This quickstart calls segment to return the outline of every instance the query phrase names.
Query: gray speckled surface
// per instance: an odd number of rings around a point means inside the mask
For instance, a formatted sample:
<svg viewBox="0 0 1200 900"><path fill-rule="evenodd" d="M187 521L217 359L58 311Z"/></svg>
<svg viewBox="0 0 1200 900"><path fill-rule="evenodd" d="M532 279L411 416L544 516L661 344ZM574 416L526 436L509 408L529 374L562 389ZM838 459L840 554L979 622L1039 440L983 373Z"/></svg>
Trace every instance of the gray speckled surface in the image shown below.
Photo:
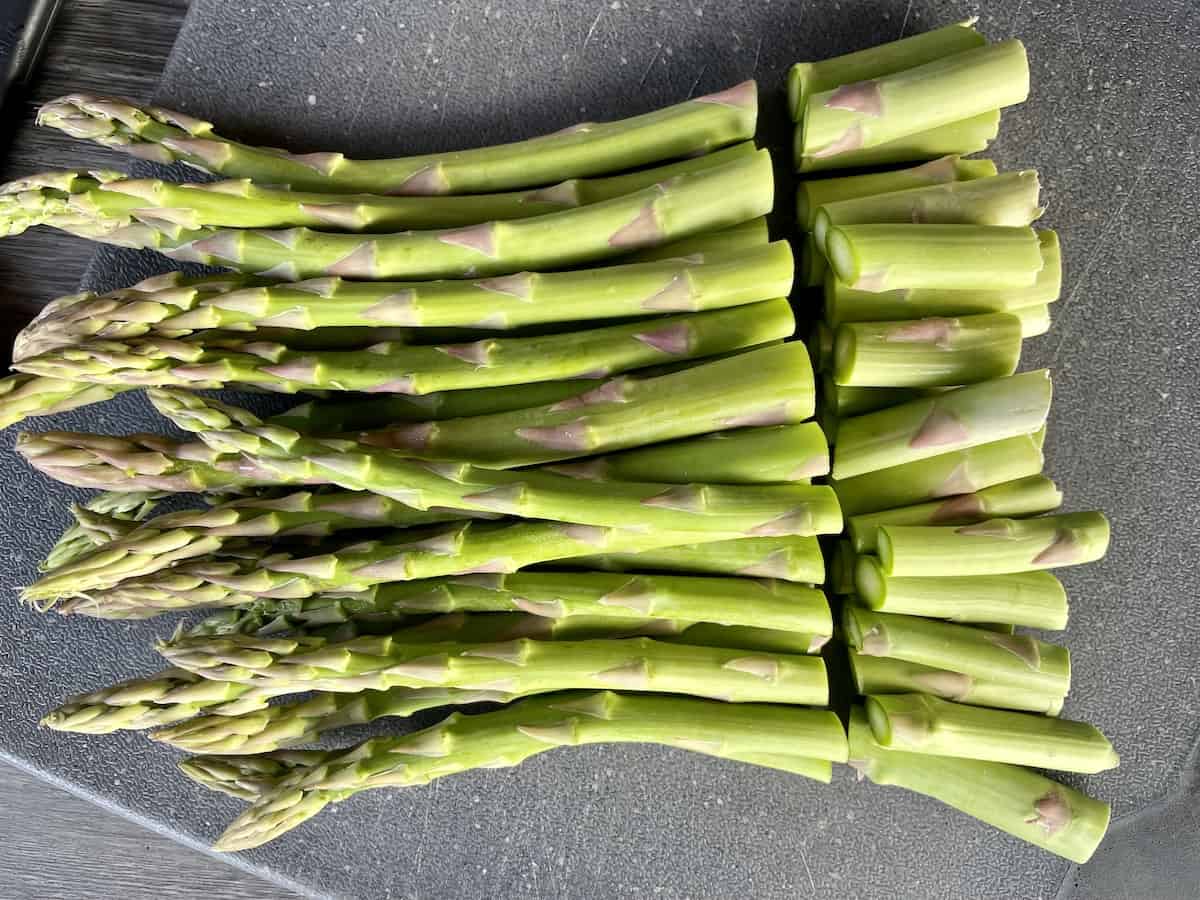
<svg viewBox="0 0 1200 900"><path fill-rule="evenodd" d="M1195 835L1187 804L1167 797L1191 789L1200 708L1195 511L1200 505L1195 432L1200 349L1197 115L1199 19L1190 0L1135 5L1113 0L954 2L573 2L224 2L201 0L194 6L156 100L216 120L230 134L303 149L342 148L359 155L404 153L512 139L584 119L625 116L755 75L764 87L761 143L787 148L781 86L789 62L853 49L977 13L989 35L1023 37L1033 58L1033 98L1006 117L994 155L1003 167L1036 166L1043 172L1049 225L1061 231L1067 255L1066 289L1051 333L1032 344L1025 363L1053 367L1057 391L1048 445L1051 473L1065 485L1070 509L1102 507L1114 518L1114 544L1106 562L1064 574L1071 596L1075 686L1066 712L1101 725L1123 754L1122 768L1077 783L1113 801L1118 824L1094 866L1081 871L923 799L853 782L844 772L828 787L667 749L595 748L549 754L515 770L464 775L425 789L367 794L343 804L240 862L317 894L356 897L773 897L939 898L1148 896L1126 882L1143 866L1172 872L1152 896L1200 895L1194 868L1162 869L1153 854L1171 850L1187 862L1195 841L1160 841L1153 834ZM191 841L208 842L235 813L236 803L194 787L171 771L173 756L132 734L95 738L39 732L35 719L64 694L154 668L150 639L171 626L43 619L9 601L0 611L0 752ZM68 491L35 477L7 452L2 456L4 591L11 598L64 522ZM54 427L120 432L149 427L152 420L143 399L125 397L103 407L57 418ZM127 283L144 258L105 253L92 272L96 285Z"/></svg>

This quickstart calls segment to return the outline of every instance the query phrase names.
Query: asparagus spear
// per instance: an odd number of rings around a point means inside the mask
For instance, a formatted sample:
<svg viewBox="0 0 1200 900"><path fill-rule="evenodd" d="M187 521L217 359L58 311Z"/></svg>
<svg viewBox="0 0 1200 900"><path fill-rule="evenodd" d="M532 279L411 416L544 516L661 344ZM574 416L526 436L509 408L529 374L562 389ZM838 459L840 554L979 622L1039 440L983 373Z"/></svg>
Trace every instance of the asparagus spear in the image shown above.
<svg viewBox="0 0 1200 900"><path fill-rule="evenodd" d="M908 288L962 290L1029 288L1035 284L1043 264L1039 241L1033 228L975 225L859 224L832 227L825 236L825 252L832 271L837 278L856 290L879 292Z"/></svg>
<svg viewBox="0 0 1200 900"><path fill-rule="evenodd" d="M913 289L879 292L854 290L832 277L825 279L824 319L832 328L847 322L921 318L929 316L948 316L995 312L1012 312L1025 307L1045 305L1058 299L1061 287L1061 254L1057 233L1049 230L1037 231L1042 266L1033 285L1029 288L997 290L949 290Z"/></svg>
<svg viewBox="0 0 1200 900"><path fill-rule="evenodd" d="M1047 333L1051 325L1051 319L1049 305L1044 305L1023 307L1012 310L1011 314L1019 320L1023 339L1034 337Z"/></svg>
<svg viewBox="0 0 1200 900"><path fill-rule="evenodd" d="M0 378L0 428L4 428L30 417L56 414L107 400L131 388L123 385L109 385L87 384L59 378L49 378L21 373Z"/></svg>
<svg viewBox="0 0 1200 900"><path fill-rule="evenodd" d="M507 145L394 159L351 160L338 153L295 154L237 143L215 134L213 125L182 113L137 105L125 100L74 94L48 103L39 110L38 123L158 162L182 161L202 169L231 177L318 191L361 191L397 195L471 194L520 188L635 168L667 159L692 156L754 137L757 115L757 93L754 81L747 81L721 92L620 121L608 123L584 123L547 135Z"/></svg>
<svg viewBox="0 0 1200 900"><path fill-rule="evenodd" d="M805 132L803 128L796 128L793 149L794 166L797 172L807 174L837 169L852 169L896 165L906 165L919 160L931 160L947 155L964 155L985 150L998 133L1001 115L997 108L983 113L923 131L916 132L875 146L849 150L827 156L805 155Z"/></svg>
<svg viewBox="0 0 1200 900"><path fill-rule="evenodd" d="M1087 862L1104 837L1110 818L1110 806L1020 766L999 763L931 756L884 749L874 739L865 713L860 706L851 711L849 738L851 764L874 783L899 787L929 796L1016 837L1078 863Z"/></svg>
<svg viewBox="0 0 1200 900"><path fill-rule="evenodd" d="M156 493L138 492L104 492L83 505L72 504L70 510L75 521L60 537L45 559L38 567L41 572L53 570L72 562L103 544L116 539L134 528L149 515L161 495Z"/></svg>
<svg viewBox="0 0 1200 900"><path fill-rule="evenodd" d="M1045 211L1038 204L1040 185L1036 171L1028 170L966 181L957 181L824 203L815 213L812 231L819 246L824 247L827 235L832 228L858 224L923 223L1021 227L1029 225Z"/></svg>
<svg viewBox="0 0 1200 900"><path fill-rule="evenodd" d="M800 424L738 429L591 458L581 462L549 466L548 470L574 477L596 480L664 480L664 476L683 482L696 481L725 484L746 484L788 482L806 482L811 478L829 473L829 456L823 433L814 421Z"/></svg>
<svg viewBox="0 0 1200 900"><path fill-rule="evenodd" d="M1047 572L1037 571L985 576L938 577L894 577L885 574L877 557L859 556L854 575L858 598L873 610L946 619L964 623L981 623L1001 622L1041 629L1060 630L1066 628L1068 616L1067 594L1059 580Z"/></svg>
<svg viewBox="0 0 1200 900"><path fill-rule="evenodd" d="M830 557L828 582L830 590L835 594L845 595L855 593L855 570L856 560L854 548L850 541L841 539L834 544Z"/></svg>
<svg viewBox="0 0 1200 900"><path fill-rule="evenodd" d="M666 244L640 249L621 255L617 262L645 262L687 257L692 255L722 252L732 254L760 247L769 243L769 231L766 216L761 216L726 228L704 232Z"/></svg>
<svg viewBox="0 0 1200 900"><path fill-rule="evenodd" d="M786 536L788 537L748 538L643 550L632 553L609 553L576 558L570 561L574 565L613 571L648 571L709 573L771 578L817 585L825 580L825 567L816 537Z"/></svg>
<svg viewBox="0 0 1200 900"><path fill-rule="evenodd" d="M947 670L891 658L872 656L851 650L848 655L857 693L862 695L897 694L919 692L977 706L1021 710L1055 716L1061 712L1064 698L1060 695L1020 688Z"/></svg>
<svg viewBox="0 0 1200 900"><path fill-rule="evenodd" d="M916 166L896 170L858 175L801 180L797 188L797 223L801 229L812 232L819 209L824 206L876 195L985 178L997 175L996 165L988 159L964 159L954 153Z"/></svg>
<svg viewBox="0 0 1200 900"><path fill-rule="evenodd" d="M586 206L519 220L487 222L459 229L418 231L373 235L322 232L309 229L188 229L162 222L137 224L99 232L72 230L84 236L120 246L157 250L177 260L221 266L287 280L328 275L370 279L413 279L494 275L581 264L743 222L769 212L774 199L770 155L761 150L755 155L689 174L619 197Z"/></svg>
<svg viewBox="0 0 1200 900"><path fill-rule="evenodd" d="M801 144L803 157L830 158L851 151L871 147L1025 101L1029 88L1029 73L1025 50L1020 41L1010 40L959 52L914 67L845 84L832 89L809 94L803 112Z"/></svg>
<svg viewBox="0 0 1200 900"><path fill-rule="evenodd" d="M248 179L192 184L129 178L118 172L51 172L0 185L0 230L13 235L36 224L51 224L60 216L79 217L115 228L141 221L165 221L191 229L209 226L248 228L274 228L298 226L356 232L369 232L460 227L487 221L526 218L612 199L675 177L713 167L755 153L753 142L747 141L713 153L620 176L566 181L553 186L507 193L425 197L301 192L257 185Z"/></svg>
<svg viewBox="0 0 1200 900"><path fill-rule="evenodd" d="M1002 634L968 626L904 615L871 611L847 603L843 610L842 625L848 644L863 655L889 657L959 673L992 682L1052 696L1066 696L1070 686L1070 654L1065 648L1026 636Z"/></svg>
<svg viewBox="0 0 1200 900"><path fill-rule="evenodd" d="M847 419L840 423L832 470L834 478L842 479L1034 432L1044 424L1050 406L1051 386L1048 370L1037 370L964 387L929 398L916 400L891 408Z"/></svg>
<svg viewBox="0 0 1200 900"><path fill-rule="evenodd" d="M370 787L420 785L439 777L484 766L510 766L556 746L609 742L652 742L685 748L713 756L743 759L746 754L763 755L789 771L813 771L800 755L838 760L845 758L845 736L833 713L770 706L724 705L698 699L623 695L606 691L598 693L568 693L528 699L497 711L466 717L456 714L430 729L401 737L375 739L313 769L299 769L258 800L232 824L215 846L221 851L238 850L260 845L292 829L327 805Z"/></svg>
<svg viewBox="0 0 1200 900"><path fill-rule="evenodd" d="M1037 432L942 454L848 478L830 480L844 514L851 517L979 491L989 487L1039 474L1043 466L1043 456Z"/></svg>
<svg viewBox="0 0 1200 900"><path fill-rule="evenodd" d="M1101 512L1083 512L1019 520L1002 518L961 526L919 526L885 525L878 529L878 552L884 571L891 576L926 576L987 575L1013 573L1086 563L1101 559L1107 551L1110 530L1108 521Z"/></svg>
<svg viewBox="0 0 1200 900"><path fill-rule="evenodd" d="M867 323L850 323L839 326L835 336L833 371L838 385L869 387L926 387L963 385L1014 374L1019 361L1022 342L1021 320L1007 312L973 316Z"/></svg>
<svg viewBox="0 0 1200 900"><path fill-rule="evenodd" d="M1086 723L1024 713L982 708L960 704L922 694L910 693L866 697L865 709L873 737L884 748L932 755L984 760L1076 772L1094 773L1117 767L1119 759L1110 742L1093 726Z"/></svg>
<svg viewBox="0 0 1200 900"><path fill-rule="evenodd" d="M974 28L977 18L973 17L961 22L855 52L814 62L795 63L788 72L788 105L794 122L802 121L808 97L840 86L902 71L986 44L986 40Z"/></svg>
<svg viewBox="0 0 1200 900"><path fill-rule="evenodd" d="M295 769L319 766L345 752L341 750L287 750L266 754L243 756L206 755L190 757L179 762L179 770L191 780L207 788L247 802L256 801Z"/></svg>
<svg viewBox="0 0 1200 900"><path fill-rule="evenodd" d="M1043 475L1032 475L952 497L878 512L855 515L847 520L847 530L857 553L873 553L877 547L877 529L884 525L953 525L968 524L998 517L1022 517L1051 511L1061 505L1062 495L1053 481Z"/></svg>
<svg viewBox="0 0 1200 900"><path fill-rule="evenodd" d="M170 385L212 387L236 383L287 393L316 389L411 394L612 374L660 363L740 349L789 336L795 325L787 300L778 300L572 332L527 338L490 338L468 343L416 347L387 341L370 346L366 351L295 352L283 344L249 339L229 350L162 337L143 337L124 342L96 341L64 348L16 363L20 370L39 375L108 384Z"/></svg>

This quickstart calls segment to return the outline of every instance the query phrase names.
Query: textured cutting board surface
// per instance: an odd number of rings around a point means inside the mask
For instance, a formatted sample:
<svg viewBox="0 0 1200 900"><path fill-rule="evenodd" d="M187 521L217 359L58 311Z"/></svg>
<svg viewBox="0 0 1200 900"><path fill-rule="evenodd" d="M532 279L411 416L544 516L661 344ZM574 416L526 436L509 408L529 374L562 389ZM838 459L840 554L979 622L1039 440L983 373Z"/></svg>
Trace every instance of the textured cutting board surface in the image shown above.
<svg viewBox="0 0 1200 900"><path fill-rule="evenodd" d="M298 150L339 149L360 156L415 153L516 139L584 120L627 116L755 76L762 85L760 142L777 151L782 235L791 204L783 78L791 62L855 49L979 13L985 34L1025 39L1032 59L1033 99L1007 114L993 156L1003 168L1037 167L1043 174L1048 224L1061 232L1066 254L1065 289L1052 332L1031 344L1024 365L1053 367L1057 389L1047 446L1050 473L1066 487L1068 509L1103 508L1114 520L1113 548L1104 563L1063 573L1072 601L1073 690L1065 713L1098 723L1122 753L1121 769L1073 782L1114 802L1116 850L1146 817L1134 815L1189 783L1189 757L1198 734L1200 633L1192 607L1200 590L1195 513L1200 504L1195 434L1200 366L1200 257L1195 56L1200 27L1189 0L1159 4L1093 3L795 2L437 2L235 3L201 0L192 9L155 100L217 122L223 133ZM1068 864L918 797L858 783L843 769L830 787L665 748L597 747L549 753L516 769L461 775L422 789L371 792L335 807L241 862L317 895L356 897L850 897L865 898L1049 897L1070 892L1075 876ZM150 642L174 623L121 624L36 616L14 598L66 522L65 504L77 494L35 476L8 451L0 459L4 606L0 607L0 752L192 842L209 843L236 813L239 804L192 785L173 770L175 755L133 734L90 738L38 730L36 719L64 695L157 668ZM129 397L33 426L121 433L161 428L143 398ZM102 251L92 272L92 287L115 288L163 266L151 256ZM1083 869L1086 896L1102 896L1110 880ZM1196 895L1194 870L1170 882L1180 897Z"/></svg>

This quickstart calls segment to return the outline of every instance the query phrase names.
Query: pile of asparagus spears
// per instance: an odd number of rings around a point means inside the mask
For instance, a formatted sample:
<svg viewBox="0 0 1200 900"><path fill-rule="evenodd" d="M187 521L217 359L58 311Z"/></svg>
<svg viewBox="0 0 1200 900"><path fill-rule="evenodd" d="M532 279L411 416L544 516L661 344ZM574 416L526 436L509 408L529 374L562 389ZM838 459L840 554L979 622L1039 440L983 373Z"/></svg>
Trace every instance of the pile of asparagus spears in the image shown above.
<svg viewBox="0 0 1200 900"><path fill-rule="evenodd" d="M850 763L870 780L925 793L1079 863L1089 858L1108 827L1108 806L1020 766L1093 774L1118 765L1111 743L1092 725L1058 718L1071 683L1068 650L1013 629L1061 630L1067 626L1067 592L1049 569L1098 560L1108 548L1109 524L1099 512L1039 516L1059 508L1063 495L1043 470L1042 446L1052 391L1047 370L1016 374L1023 341L1049 329L1048 305L1060 296L1061 262L1057 235L1029 228L1042 212L1036 171L999 174L990 160L960 158L980 148L975 129L997 130L999 107L1022 101L1028 89L1028 72L1019 41L988 44L969 21L849 56L794 67L790 84L797 129L796 164L801 173L872 162L921 164L887 171L800 181L797 198L798 226L805 232L800 281L823 286L823 314L809 343L821 378L822 423L833 450L831 481L847 520L846 534L830 552L830 593L840 596L840 628L857 694L849 719Z"/></svg>
<svg viewBox="0 0 1200 900"><path fill-rule="evenodd" d="M801 183L802 284L825 286L824 318L810 347L793 340L793 253L764 224L775 197L769 154L753 146L758 102L753 82L620 122L585 124L512 145L370 162L242 145L183 113L79 94L46 105L41 123L156 163L182 162L223 179L184 184L111 172L45 173L0 187L0 233L37 226L229 270L193 277L171 272L118 291L58 298L16 340L13 376L0 381L0 425L69 410L138 389L186 438L45 431L20 435L17 451L50 479L102 492L81 507L23 598L42 611L126 620L206 610L157 644L168 669L73 697L43 719L57 731L99 734L132 729L193 755L180 764L189 778L250 804L216 844L233 851L264 844L363 789L417 785L473 768L506 767L559 745L648 741L830 781L833 762L850 762L874 781L916 789L1072 860L1089 857L1107 827L1108 807L1019 765L1094 772L1116 763L1111 746L1091 727L1056 719L1070 684L1066 649L1013 633L1011 625L1063 628L1066 593L1046 568L1100 558L1108 529L1099 513L1014 520L1058 507L1059 490L1040 474L1050 384L1044 371L1015 375L1022 340L1045 331L1061 279L1057 239L1028 227L1039 216L1037 176L963 158L996 136L1000 108L1023 100L1029 77L1020 42L989 44L967 23L843 57L794 67L789 85L799 171L910 165ZM840 535L829 565L859 693L847 725L831 710L825 657L838 658L819 535ZM485 702L432 727L333 749L300 749L351 725ZM231 387L299 396L300 404L268 418L195 391Z"/></svg>
<svg viewBox="0 0 1200 900"><path fill-rule="evenodd" d="M170 274L107 294L57 299L20 336L0 406L5 424L145 389L154 408L190 438L45 432L21 435L17 450L38 470L63 483L104 491L82 508L24 598L41 609L117 620L209 609L159 643L167 670L73 698L44 718L52 729L92 734L132 728L195 755L181 766L195 781L250 802L217 845L229 851L261 845L361 789L419 784L471 768L509 766L562 744L653 741L825 780L847 756L847 737L829 702L823 647L834 631L817 536L843 527L833 488L809 483L830 470L827 444L815 421L815 377L788 303L795 265L787 241L769 242L763 217L775 202L770 155L755 148L756 86L752 82L623 122L586 125L512 145L421 158L358 162L333 154L296 155L233 143L186 115L94 97L65 97L42 110L42 122L158 162L181 160L232 180L184 184L105 173L48 173L5 186L0 211L9 234L36 225L234 270L201 278ZM502 705L417 731L323 752L291 749L351 724L482 702ZM194 392L230 386L301 395L305 401L270 419ZM177 493L203 496L208 504L159 513L154 504Z"/></svg>

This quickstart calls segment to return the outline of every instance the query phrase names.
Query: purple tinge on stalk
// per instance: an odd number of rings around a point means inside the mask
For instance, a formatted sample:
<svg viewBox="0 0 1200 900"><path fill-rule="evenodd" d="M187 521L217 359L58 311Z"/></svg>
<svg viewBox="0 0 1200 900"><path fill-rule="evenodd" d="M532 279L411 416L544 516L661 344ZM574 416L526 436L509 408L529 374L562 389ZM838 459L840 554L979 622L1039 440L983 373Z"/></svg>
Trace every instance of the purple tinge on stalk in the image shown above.
<svg viewBox="0 0 1200 900"><path fill-rule="evenodd" d="M237 261L240 255L241 232L232 229L218 230L209 237L194 241L187 245L193 252L205 254L224 259Z"/></svg>
<svg viewBox="0 0 1200 900"><path fill-rule="evenodd" d="M373 579L381 582L394 580L401 581L408 579L410 570L409 563L409 552L405 551L385 560L379 560L351 570L351 576Z"/></svg>
<svg viewBox="0 0 1200 900"><path fill-rule="evenodd" d="M550 618L563 618L566 614L565 606L562 600L544 601L535 601L519 596L514 596L512 602L519 609L530 614Z"/></svg>
<svg viewBox="0 0 1200 900"><path fill-rule="evenodd" d="M532 294L533 286L533 278L530 272L521 272L508 275L484 279L477 282L475 286L486 291L508 295L523 300L529 300Z"/></svg>
<svg viewBox="0 0 1200 900"><path fill-rule="evenodd" d="M396 196L424 196L446 194L449 190L449 184L440 164L434 164L421 169L410 176L398 186L385 190L384 194Z"/></svg>
<svg viewBox="0 0 1200 900"><path fill-rule="evenodd" d="M860 124L856 122L852 125L838 138L824 147L808 154L812 158L822 159L832 157L862 148L864 137L863 132Z"/></svg>
<svg viewBox="0 0 1200 900"><path fill-rule="evenodd" d="M665 286L650 296L641 303L641 308L662 311L692 311L697 309L689 278L682 274L677 274L671 278Z"/></svg>
<svg viewBox="0 0 1200 900"><path fill-rule="evenodd" d="M296 228L274 229L259 228L255 230L255 234L260 237L267 239L287 249L294 249L304 229Z"/></svg>
<svg viewBox="0 0 1200 900"><path fill-rule="evenodd" d="M290 289L318 295L324 297L332 296L341 283L340 279L333 277L317 277L298 281L290 285Z"/></svg>
<svg viewBox="0 0 1200 900"><path fill-rule="evenodd" d="M613 687L631 690L645 690L649 685L649 671L648 664L645 659L635 659L626 664L601 671L592 673L592 677Z"/></svg>
<svg viewBox="0 0 1200 900"><path fill-rule="evenodd" d="M497 487L463 496L463 500L467 503L500 513L517 514L522 509L520 504L525 492L525 486L521 482Z"/></svg>
<svg viewBox="0 0 1200 900"><path fill-rule="evenodd" d="M257 275L264 278L280 281L295 281L299 276L299 271L295 263L291 261L285 261L255 273Z"/></svg>
<svg viewBox="0 0 1200 900"><path fill-rule="evenodd" d="M160 142L162 146L179 155L193 158L200 161L205 167L215 168L229 161L232 154L231 148L225 143L210 139L190 138L165 138ZM129 152L134 152L132 146Z"/></svg>
<svg viewBox="0 0 1200 900"><path fill-rule="evenodd" d="M755 80L748 80L722 91L698 97L693 102L717 104L733 107L752 108L757 104L757 89Z"/></svg>
<svg viewBox="0 0 1200 900"><path fill-rule="evenodd" d="M704 488L693 485L685 485L671 488L653 496L642 499L640 504L659 508L698 513L703 511L706 507L706 497Z"/></svg>
<svg viewBox="0 0 1200 900"><path fill-rule="evenodd" d="M829 458L827 452L818 452L799 463L788 474L789 480L799 480L829 474Z"/></svg>
<svg viewBox="0 0 1200 900"><path fill-rule="evenodd" d="M317 361L311 358L299 358L275 365L262 367L262 371L280 378L305 384L317 384L319 380L319 367Z"/></svg>
<svg viewBox="0 0 1200 900"><path fill-rule="evenodd" d="M299 206L303 212L324 223L349 230L355 230L362 227L366 222L360 205L348 203L330 204L319 204L303 203Z"/></svg>
<svg viewBox="0 0 1200 900"><path fill-rule="evenodd" d="M886 288L887 270L879 270L871 273L861 273L857 279L850 286L856 290L875 293L883 292Z"/></svg>
<svg viewBox="0 0 1200 900"><path fill-rule="evenodd" d="M779 676L779 663L772 658L748 656L734 659L723 664L721 668L744 673L771 682L777 681Z"/></svg>
<svg viewBox="0 0 1200 900"><path fill-rule="evenodd" d="M458 571L454 574L464 575L471 574L504 573L510 573L516 571L519 567L518 563L512 557L497 557Z"/></svg>
<svg viewBox="0 0 1200 900"><path fill-rule="evenodd" d="M545 470L576 479L595 481L605 480L607 473L607 465L603 459L591 459L583 462L546 466Z"/></svg>
<svg viewBox="0 0 1200 900"><path fill-rule="evenodd" d="M903 323L888 330L884 339L888 342L905 342L928 343L940 349L951 349L952 339L960 328L959 320L951 318L927 318L916 321Z"/></svg>
<svg viewBox="0 0 1200 900"><path fill-rule="evenodd" d="M890 650L890 642L881 626L875 625L861 635L859 650L862 654L870 656L886 656Z"/></svg>
<svg viewBox="0 0 1200 900"><path fill-rule="evenodd" d="M623 378L617 378L602 384L597 387L559 402L550 407L550 412L559 412L594 405L629 402L626 397L627 380Z"/></svg>
<svg viewBox="0 0 1200 900"><path fill-rule="evenodd" d="M1034 824L1042 828L1047 836L1052 836L1065 828L1071 823L1073 816L1070 806L1066 799L1057 790L1052 790L1034 802L1033 815L1024 821L1028 824Z"/></svg>
<svg viewBox="0 0 1200 900"><path fill-rule="evenodd" d="M1008 651L1022 661L1033 671L1040 671L1041 659L1038 643L1035 639L1022 635L1013 635L990 632L982 632L984 639L1001 649Z"/></svg>
<svg viewBox="0 0 1200 900"><path fill-rule="evenodd" d="M362 316L368 319L394 325L417 325L421 323L415 309L416 299L416 292L412 289L406 289L386 296L378 302L363 311Z"/></svg>
<svg viewBox="0 0 1200 900"><path fill-rule="evenodd" d="M786 536L806 533L812 530L813 525L811 509L802 507L783 515L774 518L750 529L749 534L755 536Z"/></svg>
<svg viewBox="0 0 1200 900"><path fill-rule="evenodd" d="M654 590L638 578L632 578L620 587L603 595L598 601L599 605L629 609L642 615L648 615L651 610L655 596Z"/></svg>
<svg viewBox="0 0 1200 900"><path fill-rule="evenodd" d="M970 431L953 412L935 406L910 440L909 447L916 449L928 448L962 443L970 438Z"/></svg>
<svg viewBox="0 0 1200 900"><path fill-rule="evenodd" d="M570 523L554 523L553 528L572 540L589 546L602 547L607 543L610 529L604 527Z"/></svg>
<svg viewBox="0 0 1200 900"><path fill-rule="evenodd" d="M344 159L344 155L338 152L325 151L300 154L285 152L281 154L282 158L311 169L322 175L330 175Z"/></svg>
<svg viewBox="0 0 1200 900"><path fill-rule="evenodd" d="M935 159L916 167L911 171L912 175L921 177L937 183L942 183L956 180L957 174L957 166L958 156L949 155Z"/></svg>
<svg viewBox="0 0 1200 900"><path fill-rule="evenodd" d="M555 185L530 191L521 198L521 203L547 203L567 207L576 207L580 205L580 200L577 180L568 180Z"/></svg>
<svg viewBox="0 0 1200 900"><path fill-rule="evenodd" d="M1076 538L1075 533L1070 529L1057 529L1050 544L1033 558L1032 563L1036 565L1068 565L1079 561L1083 554L1083 547Z"/></svg>
<svg viewBox="0 0 1200 900"><path fill-rule="evenodd" d="M718 424L724 428L732 428L766 426L785 424L793 421L789 411L789 406L785 401L756 411L728 417L719 420Z"/></svg>
<svg viewBox="0 0 1200 900"><path fill-rule="evenodd" d="M745 576L786 579L790 573L789 564L789 552L785 549L777 549L769 553L758 562L739 569L736 574Z"/></svg>
<svg viewBox="0 0 1200 900"><path fill-rule="evenodd" d="M413 395L417 393L415 378L410 375L388 380L374 385L364 387L363 391L367 393L383 393Z"/></svg>
<svg viewBox="0 0 1200 900"><path fill-rule="evenodd" d="M927 692L937 696L959 701L966 698L973 684L973 680L970 676L952 671L943 670L914 674L912 678L913 682Z"/></svg>
<svg viewBox="0 0 1200 900"><path fill-rule="evenodd" d="M491 222L462 229L443 232L439 234L437 240L443 243L470 249L489 257L495 257L495 227Z"/></svg>
<svg viewBox="0 0 1200 900"><path fill-rule="evenodd" d="M692 329L688 324L680 322L668 325L649 331L641 332L634 335L635 339L664 353L672 355L681 355L687 353L691 347Z"/></svg>
<svg viewBox="0 0 1200 900"><path fill-rule="evenodd" d="M647 202L631 221L618 229L609 237L608 244L612 247L630 249L653 245L661 241L664 236L657 219L653 202Z"/></svg>
<svg viewBox="0 0 1200 900"><path fill-rule="evenodd" d="M325 268L326 274L347 277L357 277L374 278L377 273L377 262L376 258L377 246L375 240L368 240L359 245L356 249L339 260Z"/></svg>
<svg viewBox="0 0 1200 900"><path fill-rule="evenodd" d="M424 422L407 425L397 426L383 431L359 433L358 439L361 443L394 449L423 450L428 448L436 431L436 423Z"/></svg>
<svg viewBox="0 0 1200 900"><path fill-rule="evenodd" d="M934 496L939 497L970 493L976 489L970 474L970 470L967 462L960 462L935 490Z"/></svg>
<svg viewBox="0 0 1200 900"><path fill-rule="evenodd" d="M879 117L883 112L883 96L878 82L870 80L841 85L833 91L823 105L827 108L850 111L873 117Z"/></svg>
<svg viewBox="0 0 1200 900"><path fill-rule="evenodd" d="M552 450L571 451L581 451L589 449L591 443L586 419L580 418L568 423L554 426L522 427L515 430L516 436L526 441Z"/></svg>
<svg viewBox="0 0 1200 900"><path fill-rule="evenodd" d="M986 521L962 526L956 529L956 534L1015 540L1017 536L1013 532L1008 519L991 519Z"/></svg>
<svg viewBox="0 0 1200 900"><path fill-rule="evenodd" d="M469 343L439 346L436 349L445 354L476 366L485 366L489 363L490 352L494 346L494 342L490 338Z"/></svg>
<svg viewBox="0 0 1200 900"><path fill-rule="evenodd" d="M938 505L930 517L930 524L952 524L960 520L977 518L985 513L984 504L976 495L969 493L963 493L958 496L954 496Z"/></svg>

